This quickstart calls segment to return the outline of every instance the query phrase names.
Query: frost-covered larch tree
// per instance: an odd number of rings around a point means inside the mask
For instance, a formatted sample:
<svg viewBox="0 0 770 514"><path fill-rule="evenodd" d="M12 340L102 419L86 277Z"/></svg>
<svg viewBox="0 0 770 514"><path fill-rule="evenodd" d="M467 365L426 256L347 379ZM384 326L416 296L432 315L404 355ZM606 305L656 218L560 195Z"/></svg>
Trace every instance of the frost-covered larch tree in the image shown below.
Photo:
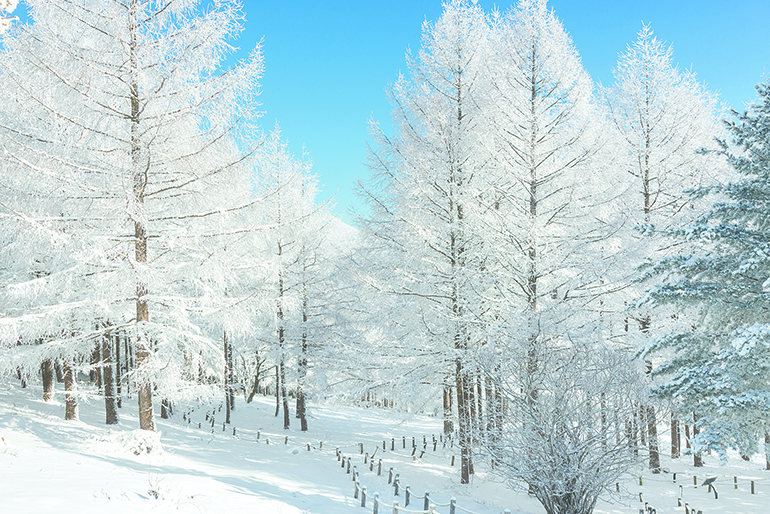
<svg viewBox="0 0 770 514"><path fill-rule="evenodd" d="M394 133L386 136L375 123L370 127L376 145L370 156L371 180L362 187L362 193L370 208L371 218L363 224L370 243L379 249L382 269L369 272L370 285L383 294L401 297L392 304L401 310L394 316L409 335L397 341L397 329L389 333L389 351L396 353L390 363L400 362L399 376L433 384L444 389L445 408L449 389L454 386L461 453L461 483L467 483L472 472L470 399L473 370L473 349L481 339L472 281L479 281L479 255L474 226L474 205L483 181L485 157L478 138L483 125L479 104L488 28L483 11L474 3L463 0L445 2L442 16L434 23L424 23L422 46L416 58L408 57L409 75L400 77L390 88Z"/></svg>
<svg viewBox="0 0 770 514"><path fill-rule="evenodd" d="M652 374L662 376L663 382L655 391L661 396L676 399L684 409L697 415L696 425L703 430L692 440L694 452L712 449L726 459L726 449L731 446L745 455L756 453L758 439L764 435L767 457L770 428L770 384L767 379L770 373L770 327L767 323L767 312L770 307L770 231L770 85L766 82L757 86L759 100L728 124L731 146L725 145L729 163L739 178L726 184L695 189L693 199L705 198L717 199L709 211L683 227L670 229L665 233L687 251L657 260L647 266L645 277L661 281L649 290L644 300L653 306L675 306L688 315L692 328L651 338L640 352L642 357L660 359Z"/></svg>
<svg viewBox="0 0 770 514"><path fill-rule="evenodd" d="M526 487L550 513L590 513L596 501L634 461L620 431L625 415L631 412L630 397L636 377L632 373L616 380L602 380L621 368L629 369L629 360L604 343L603 321L597 307L609 288L601 281L613 255L605 243L615 230L612 223L613 185L601 125L602 119L592 94L593 85L566 30L544 0L523 0L508 12L492 17L493 39L489 79L488 119L493 131L485 138L492 157L487 179L489 188L482 197L489 258L486 263L495 279L487 294L489 332L488 347L481 357L506 405L500 428L486 446L498 464L494 470L516 487Z"/></svg>
<svg viewBox="0 0 770 514"><path fill-rule="evenodd" d="M250 106L255 99L262 67L259 49L229 70L219 67L240 27L242 13L237 2L219 1L203 10L198 2L119 1L54 2L37 0L29 2L32 23L11 33L4 41L6 50L0 66L12 93L8 109L27 110L27 117L39 121L31 126L16 124L8 116L0 131L7 151L3 161L14 169L17 187L5 197L7 211L22 214L24 209L14 209L31 197L39 206L29 222L72 240L75 248L62 254L72 263L69 270L52 267L35 290L48 295L25 310L5 310L6 337L30 341L44 337L48 342L14 356L28 365L55 354L84 355L95 339L118 331L133 339L136 367L132 378L138 386L140 428L154 430L152 395L156 386L160 394L179 394L190 362L202 356L211 363L221 355L220 349L191 322L191 314L200 312L205 297L200 278L230 210L238 209L250 185L241 165L249 150L241 150L234 140L256 117Z"/></svg>
<svg viewBox="0 0 770 514"><path fill-rule="evenodd" d="M686 189L713 183L722 160L713 153L703 153L702 148L716 148L716 137L720 132L716 97L707 91L691 71L681 70L673 63L673 48L655 37L649 25L643 25L636 39L620 57L614 72L615 83L611 88L602 88L601 95L615 131L616 143L620 149L618 166L625 171L621 208L624 212L624 227L617 233L622 239L626 257L622 260L621 281L630 282L634 269L649 255L662 256L668 244L657 237L643 237L636 229L641 226L653 226L662 230L686 223L702 212L702 207L685 193ZM671 321L657 315L653 323L651 312L639 309L622 313L626 321L616 323L627 328L624 333L615 329L615 335L636 340L650 337L653 328L658 332L663 328L650 325L670 325ZM647 432L650 469L660 470L656 414L654 405L640 405L639 411L633 418L632 434L642 431ZM625 288L621 294L615 296L615 302L621 306L642 294L635 288ZM678 438L678 421L675 416L671 421L674 440ZM630 321L635 321L639 331L627 330Z"/></svg>

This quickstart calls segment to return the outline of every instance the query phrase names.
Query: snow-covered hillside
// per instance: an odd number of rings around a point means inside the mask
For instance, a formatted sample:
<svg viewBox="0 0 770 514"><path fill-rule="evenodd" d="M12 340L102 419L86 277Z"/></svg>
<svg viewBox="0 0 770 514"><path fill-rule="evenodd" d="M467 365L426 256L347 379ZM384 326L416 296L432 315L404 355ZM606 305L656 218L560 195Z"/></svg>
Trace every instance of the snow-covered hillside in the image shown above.
<svg viewBox="0 0 770 514"><path fill-rule="evenodd" d="M249 405L239 397L231 425L223 425L224 416L216 405L178 406L170 420L158 420L159 435L138 431L133 407L121 409L121 424L108 428L103 423L103 407L96 397L81 403L81 421L64 422L61 397L50 403L40 401L36 383L23 390L15 380L3 383L0 399L0 511L18 513L157 513L340 513L363 514L372 512L372 498L377 492L381 501L379 512L392 512L394 499L403 508L407 485L412 495L409 510L422 510L425 490L439 514L448 514L450 498L456 498L457 512L491 513L543 513L542 507L525 493L512 491L489 474L486 463L479 463L471 484L463 487L451 459L457 448L445 447L439 438L441 419L386 410L312 405L310 432L284 431L274 413L274 399L258 397ZM705 477L717 476L718 501L703 487L693 488L693 468L686 462L664 463L669 472L656 476L643 471L641 488L638 477L630 477L621 485L622 497L600 502L595 512L603 514L634 514L647 503L661 514L684 512L684 503L706 513L758 514L766 512L770 489L770 476L758 462L733 461L729 467L715 467L716 459L706 457L707 467L695 471L699 485ZM360 486L367 488L367 507L361 507L361 498L354 498L355 484L347 469L348 458L358 472ZM398 498L388 480L390 468L399 475L400 490ZM682 507L677 507L680 484L682 488ZM338 448L346 462L344 467L335 452ZM363 464L374 453L374 465ZM734 488L732 476L738 476L738 490ZM752 478L756 494L749 493ZM435 452L432 443L434 435L438 439ZM417 447L412 457L412 436ZM376 474L382 459L381 475Z"/></svg>

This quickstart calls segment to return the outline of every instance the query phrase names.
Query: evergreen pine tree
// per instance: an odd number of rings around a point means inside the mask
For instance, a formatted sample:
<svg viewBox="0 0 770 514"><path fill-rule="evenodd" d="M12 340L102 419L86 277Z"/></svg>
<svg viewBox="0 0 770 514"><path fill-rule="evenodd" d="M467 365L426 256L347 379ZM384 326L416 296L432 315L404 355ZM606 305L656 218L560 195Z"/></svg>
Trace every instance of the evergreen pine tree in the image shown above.
<svg viewBox="0 0 770 514"><path fill-rule="evenodd" d="M770 430L770 381L770 325L767 321L767 312L770 306L770 82L756 86L760 98L742 114L734 113L736 120L727 125L732 137L730 146L723 141L722 146L737 179L723 185L694 189L692 195L697 198L713 194L716 201L708 212L684 227L666 231L666 235L686 245L687 250L647 265L642 280L657 277L662 279L660 284L651 288L643 301L656 305L677 305L691 316L691 329L654 338L639 351L639 355L663 357L653 373L666 377L665 382L654 391L661 396L678 399L683 412L695 413L700 432L693 442L694 452L714 448L724 459L726 447L733 447L745 454L756 453L758 439Z"/></svg>

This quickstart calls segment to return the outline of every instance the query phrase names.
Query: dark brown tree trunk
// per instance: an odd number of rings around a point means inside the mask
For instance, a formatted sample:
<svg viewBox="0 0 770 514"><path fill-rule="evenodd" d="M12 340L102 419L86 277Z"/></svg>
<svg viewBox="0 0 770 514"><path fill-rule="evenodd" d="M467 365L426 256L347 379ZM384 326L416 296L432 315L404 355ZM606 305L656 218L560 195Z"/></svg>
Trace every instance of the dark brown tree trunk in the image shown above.
<svg viewBox="0 0 770 514"><path fill-rule="evenodd" d="M280 377L279 368L277 364L275 367L276 376L275 379L275 396L276 402L275 417L278 417L280 410Z"/></svg>
<svg viewBox="0 0 770 514"><path fill-rule="evenodd" d="M289 408L288 395L286 385L285 369L285 365L282 359L279 364L281 380L281 397L282 401L283 413L284 429L290 429L290 415Z"/></svg>
<svg viewBox="0 0 770 514"><path fill-rule="evenodd" d="M454 429L452 417L452 386L445 385L443 389L443 429L444 435L448 438L452 436Z"/></svg>
<svg viewBox="0 0 770 514"><path fill-rule="evenodd" d="M116 333L114 337L115 345L115 367L117 374L114 379L116 387L116 404L118 408L122 408L122 375L123 377L121 359L121 344L119 335Z"/></svg>
<svg viewBox="0 0 770 514"><path fill-rule="evenodd" d="M135 260L141 267L148 262L148 236L146 222L144 218L144 196L148 181L145 163L142 158L140 137L141 109L138 79L139 70L138 57L138 37L139 25L137 0L131 0L128 8L129 50L129 58L130 74L128 78L130 109L130 138L131 164L133 175L133 202L137 213L133 216L134 230ZM140 371L140 376L137 386L140 429L155 431L152 397L152 384L141 376L141 371L144 366L148 365L151 353L151 343L148 336L144 331L144 325L150 322L147 299L148 286L141 278L137 278L135 287L136 295L136 312L137 334L135 342L136 369Z"/></svg>
<svg viewBox="0 0 770 514"><path fill-rule="evenodd" d="M104 336L102 339L102 371L105 406L106 424L110 425L119 423L115 393L115 382L113 372L114 363L111 350L113 343L111 336Z"/></svg>
<svg viewBox="0 0 770 514"><path fill-rule="evenodd" d="M54 368L56 376L56 379L57 383L63 383L64 381L64 374L62 370L62 367L57 359L54 363Z"/></svg>
<svg viewBox="0 0 770 514"><path fill-rule="evenodd" d="M472 472L472 453L470 428L469 409L467 403L467 377L463 368L461 359L459 357L456 361L456 385L458 416L458 436L461 453L461 484L468 484L470 475Z"/></svg>
<svg viewBox="0 0 770 514"><path fill-rule="evenodd" d="M658 444L656 420L655 410L653 406L649 405L647 409L647 424L649 447L649 467L653 474L658 474L661 472L660 467L660 460Z"/></svg>
<svg viewBox="0 0 770 514"><path fill-rule="evenodd" d="M232 364L226 330L223 334L224 366L224 388L225 396L226 418L225 422L230 425L231 419L231 411L232 407L231 396L231 387L232 374L231 370Z"/></svg>
<svg viewBox="0 0 770 514"><path fill-rule="evenodd" d="M694 464L693 462L694 467L702 467L703 465L702 459L700 453L694 453ZM697 426L697 417L695 413L693 413L693 439L699 434L699 430Z"/></svg>
<svg viewBox="0 0 770 514"><path fill-rule="evenodd" d="M167 419L171 416L173 411L171 402L166 398L161 399L161 419Z"/></svg>
<svg viewBox="0 0 770 514"><path fill-rule="evenodd" d="M79 420L76 392L77 388L74 372L70 363L63 364L65 395L65 420Z"/></svg>
<svg viewBox="0 0 770 514"><path fill-rule="evenodd" d="M678 459L680 456L681 450L681 439L679 423L674 414L672 412L671 423L671 459Z"/></svg>
<svg viewBox="0 0 770 514"><path fill-rule="evenodd" d="M43 387L43 399L47 402L52 400L54 396L54 369L53 362L49 359L41 363L41 371Z"/></svg>

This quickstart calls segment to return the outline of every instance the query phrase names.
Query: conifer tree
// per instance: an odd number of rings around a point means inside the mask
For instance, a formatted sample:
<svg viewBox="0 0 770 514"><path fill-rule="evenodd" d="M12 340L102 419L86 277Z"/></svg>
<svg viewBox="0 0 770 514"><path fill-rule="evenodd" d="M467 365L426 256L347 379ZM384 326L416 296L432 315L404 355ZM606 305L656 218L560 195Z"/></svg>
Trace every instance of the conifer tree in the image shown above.
<svg viewBox="0 0 770 514"><path fill-rule="evenodd" d="M643 279L657 278L661 283L650 288L643 300L645 304L678 306L687 316L690 328L653 338L638 352L642 357L653 356L660 361L653 373L665 379L655 393L679 401L682 411L695 413L699 432L692 443L695 453L711 448L726 459L726 447L733 447L745 455L757 452L757 441L770 431L770 383L767 379L770 368L770 327L767 323L767 312L770 306L770 129L770 83L757 85L759 99L742 114L734 112L735 121L729 123L730 144L722 143L729 162L738 178L723 185L697 188L692 193L692 198L709 198L714 202L710 210L686 226L664 232L687 252L646 264Z"/></svg>

